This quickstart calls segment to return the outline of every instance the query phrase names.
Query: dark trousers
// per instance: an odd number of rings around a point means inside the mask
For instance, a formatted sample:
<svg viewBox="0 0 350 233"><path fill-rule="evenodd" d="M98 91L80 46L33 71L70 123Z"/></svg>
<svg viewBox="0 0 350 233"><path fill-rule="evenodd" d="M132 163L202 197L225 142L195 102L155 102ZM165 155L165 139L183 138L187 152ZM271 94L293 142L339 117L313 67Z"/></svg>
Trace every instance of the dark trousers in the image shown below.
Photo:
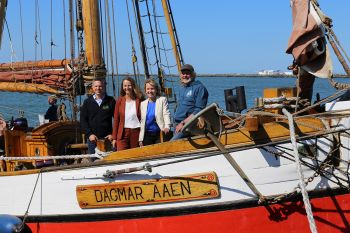
<svg viewBox="0 0 350 233"><path fill-rule="evenodd" d="M92 142L88 139L87 138L88 153L89 154L95 154L95 148L97 147L97 143L96 142ZM92 162L98 158L88 158L88 161Z"/></svg>
<svg viewBox="0 0 350 233"><path fill-rule="evenodd" d="M157 133L153 133L145 132L144 138L142 144L143 142L143 146L151 145L153 144L160 143L160 132Z"/></svg>
<svg viewBox="0 0 350 233"><path fill-rule="evenodd" d="M129 128L124 128L123 138L119 140L118 138L117 143L117 149L118 151L133 148L135 148L139 146L139 142L138 140L139 138L140 128L131 129Z"/></svg>
<svg viewBox="0 0 350 233"><path fill-rule="evenodd" d="M88 139L87 138L88 153L89 154L95 154L95 149L97 146L96 142L92 142Z"/></svg>

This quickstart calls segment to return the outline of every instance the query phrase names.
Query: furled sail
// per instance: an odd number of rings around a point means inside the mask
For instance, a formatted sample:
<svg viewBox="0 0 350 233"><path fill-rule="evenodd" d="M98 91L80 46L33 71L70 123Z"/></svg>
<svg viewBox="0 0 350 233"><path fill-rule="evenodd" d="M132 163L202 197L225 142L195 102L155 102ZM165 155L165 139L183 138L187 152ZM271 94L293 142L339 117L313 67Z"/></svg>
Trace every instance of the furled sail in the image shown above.
<svg viewBox="0 0 350 233"><path fill-rule="evenodd" d="M0 49L1 47L2 37L4 24L5 20L5 16L7 4L7 0L0 0Z"/></svg>
<svg viewBox="0 0 350 233"><path fill-rule="evenodd" d="M21 92L45 93L58 94L63 94L72 89L72 70L69 65L69 61L65 60L49 60L47 61L30 61L26 62L4 63L0 64L0 91Z"/></svg>
<svg viewBox="0 0 350 233"><path fill-rule="evenodd" d="M315 8L318 7L310 0L293 0L291 2L293 22L293 26L292 33L289 39L288 46L286 52L292 54L296 64L309 73L322 78L332 77L333 67L328 47L326 44L325 29L319 16Z"/></svg>

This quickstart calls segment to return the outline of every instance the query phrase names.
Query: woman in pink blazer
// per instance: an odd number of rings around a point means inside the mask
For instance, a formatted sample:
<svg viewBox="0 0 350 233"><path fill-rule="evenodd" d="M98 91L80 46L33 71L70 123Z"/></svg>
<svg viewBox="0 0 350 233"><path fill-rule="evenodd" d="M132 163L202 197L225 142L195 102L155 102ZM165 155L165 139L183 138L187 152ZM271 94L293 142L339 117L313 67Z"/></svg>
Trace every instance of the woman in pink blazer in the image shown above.
<svg viewBox="0 0 350 233"><path fill-rule="evenodd" d="M142 93L137 86L135 82L131 77L127 77L122 80L120 95L121 95L118 99L115 106L114 116L113 131L112 135L113 141L112 140L113 147L117 149L118 151L121 150L138 147L138 141L140 129L140 103L143 97Z"/></svg>

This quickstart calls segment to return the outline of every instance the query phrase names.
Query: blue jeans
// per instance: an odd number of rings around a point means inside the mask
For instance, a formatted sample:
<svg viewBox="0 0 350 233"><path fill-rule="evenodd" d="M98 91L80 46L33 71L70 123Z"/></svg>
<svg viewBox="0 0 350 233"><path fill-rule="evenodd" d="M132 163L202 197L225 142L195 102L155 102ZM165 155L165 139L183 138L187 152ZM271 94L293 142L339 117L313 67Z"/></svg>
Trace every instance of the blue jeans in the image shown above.
<svg viewBox="0 0 350 233"><path fill-rule="evenodd" d="M172 141L177 140L183 138L187 136L188 135L182 132L177 132L179 133L174 133L173 137L169 140Z"/></svg>
<svg viewBox="0 0 350 233"><path fill-rule="evenodd" d="M181 131L177 133L174 133L173 137L169 140L172 141L187 137L189 137L191 134L187 132L181 132ZM175 128L176 130L176 126L177 126L176 124Z"/></svg>

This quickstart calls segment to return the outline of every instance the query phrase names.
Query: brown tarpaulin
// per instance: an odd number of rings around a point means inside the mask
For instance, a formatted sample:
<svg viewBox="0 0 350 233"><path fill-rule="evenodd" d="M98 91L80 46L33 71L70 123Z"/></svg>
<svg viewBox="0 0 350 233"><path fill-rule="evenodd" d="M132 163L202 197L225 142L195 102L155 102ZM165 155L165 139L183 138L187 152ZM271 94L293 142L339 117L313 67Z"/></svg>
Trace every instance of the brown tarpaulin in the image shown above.
<svg viewBox="0 0 350 233"><path fill-rule="evenodd" d="M310 73L320 77L330 77L332 74L332 63L329 56L329 53L324 36L324 32L322 28L321 22L314 8L314 5L308 0L294 0L291 1L293 24L292 32L288 42L288 47L286 52L292 54L295 60L296 64L300 66L305 70ZM318 53L317 50L322 51L323 48L323 53Z"/></svg>

